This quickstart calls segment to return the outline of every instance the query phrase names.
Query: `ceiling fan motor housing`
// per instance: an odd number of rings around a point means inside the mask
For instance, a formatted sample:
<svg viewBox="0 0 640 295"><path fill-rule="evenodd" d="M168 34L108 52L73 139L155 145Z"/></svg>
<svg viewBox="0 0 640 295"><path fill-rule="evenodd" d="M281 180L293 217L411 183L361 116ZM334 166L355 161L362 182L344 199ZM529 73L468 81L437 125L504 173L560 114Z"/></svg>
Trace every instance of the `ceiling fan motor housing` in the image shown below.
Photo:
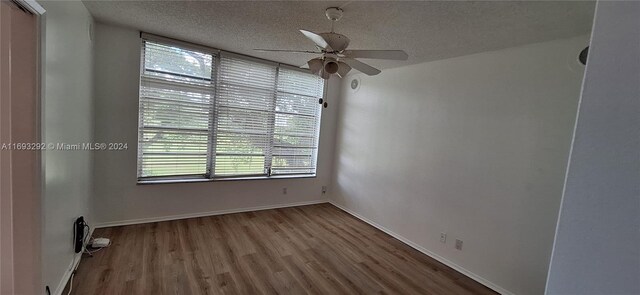
<svg viewBox="0 0 640 295"><path fill-rule="evenodd" d="M349 44L350 40L345 36L341 34L332 32L327 32L329 33L321 33L317 34L320 35L329 45L333 51L334 52L341 52L347 48Z"/></svg>

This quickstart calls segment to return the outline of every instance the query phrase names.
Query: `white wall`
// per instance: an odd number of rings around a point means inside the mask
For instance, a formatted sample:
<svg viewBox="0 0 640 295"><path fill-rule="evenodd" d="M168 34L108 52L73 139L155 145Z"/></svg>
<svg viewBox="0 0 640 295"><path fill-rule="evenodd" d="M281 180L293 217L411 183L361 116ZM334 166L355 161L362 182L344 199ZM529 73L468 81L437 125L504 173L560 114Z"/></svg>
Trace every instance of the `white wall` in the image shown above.
<svg viewBox="0 0 640 295"><path fill-rule="evenodd" d="M640 294L640 35L640 2L618 2L600 1L597 6L588 63L566 181L547 286L547 294Z"/></svg>
<svg viewBox="0 0 640 295"><path fill-rule="evenodd" d="M45 17L45 27L43 110L43 141L53 143L72 143L91 142L93 133L92 62L92 45L89 35L89 29L93 19L80 1L41 1L42 6L47 10ZM73 250L73 221L82 214L91 221L89 209L89 197L92 192L92 154L87 151L47 151L43 152L44 180L43 207L43 262L43 284L50 286L52 293L63 280L63 276L68 276L71 262L78 259Z"/></svg>
<svg viewBox="0 0 640 295"><path fill-rule="evenodd" d="M140 60L140 39L138 31L104 24L96 24L95 61L96 70L95 85L96 102L95 125L95 141L100 142L123 142L128 143L129 150L120 152L95 152L94 182L95 186L93 201L94 217L97 222L103 224L112 224L126 221L229 210L274 205L327 200L320 192L323 185L330 185L335 134L335 120L337 104L323 110L318 163L318 176L314 178L279 180L246 180L194 183L136 185L136 162L139 72ZM335 97L339 87L339 80L335 80L330 83L329 98ZM284 187L289 188L286 195L281 192Z"/></svg>
<svg viewBox="0 0 640 295"><path fill-rule="evenodd" d="M549 42L386 70L374 77L362 76L361 88L355 93L349 87L349 79L343 83L339 110L335 170L331 198L333 202L387 229L504 292L519 294L543 294L573 126L582 78L582 67L576 65L577 53L588 44L587 36ZM454 250L455 239L464 240L463 251ZM439 242L441 231L448 233L446 245Z"/></svg>

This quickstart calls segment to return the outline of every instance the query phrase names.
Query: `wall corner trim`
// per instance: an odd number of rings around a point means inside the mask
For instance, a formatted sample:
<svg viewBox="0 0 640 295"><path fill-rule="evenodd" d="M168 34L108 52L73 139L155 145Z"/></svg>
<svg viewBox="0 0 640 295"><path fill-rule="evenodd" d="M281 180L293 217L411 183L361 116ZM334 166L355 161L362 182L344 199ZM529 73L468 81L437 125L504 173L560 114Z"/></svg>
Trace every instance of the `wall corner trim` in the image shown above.
<svg viewBox="0 0 640 295"><path fill-rule="evenodd" d="M96 224L94 228L101 228L121 226L156 222L177 220L191 218L203 217L227 214L274 209L310 205L325 203L330 202L325 199L318 200L298 202L270 205L221 210L184 214L154 217L117 221L105 222Z"/></svg>
<svg viewBox="0 0 640 295"><path fill-rule="evenodd" d="M374 222L342 205L336 203L330 200L329 203L372 226L399 240L422 253L432 258L461 273L483 285L503 295L515 295L514 293L507 290L456 264L430 251L423 247L400 235Z"/></svg>

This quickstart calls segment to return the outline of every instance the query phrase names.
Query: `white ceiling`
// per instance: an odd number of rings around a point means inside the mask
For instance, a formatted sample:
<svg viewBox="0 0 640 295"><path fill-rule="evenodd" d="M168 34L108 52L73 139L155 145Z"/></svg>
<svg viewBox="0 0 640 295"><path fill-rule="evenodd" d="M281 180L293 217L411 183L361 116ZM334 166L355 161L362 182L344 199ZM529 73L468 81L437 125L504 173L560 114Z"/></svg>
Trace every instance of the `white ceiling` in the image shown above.
<svg viewBox="0 0 640 295"><path fill-rule="evenodd" d="M344 34L351 39L350 49L403 49L411 56L407 62L368 60L364 61L380 68L386 68L435 60L585 34L590 32L594 9L594 2L572 1L496 1L484 2L438 1L416 2L384 1L289 1L282 2L260 1L230 1L226 2L192 1L97 1L84 0L85 5L97 21L125 26L143 31L226 50L296 65L303 64L313 56L306 55L254 52L253 48L314 50L314 45L296 30L305 29L317 32L329 31L330 23L324 15L324 9L331 6L343 6L344 18L336 24L335 31Z"/></svg>

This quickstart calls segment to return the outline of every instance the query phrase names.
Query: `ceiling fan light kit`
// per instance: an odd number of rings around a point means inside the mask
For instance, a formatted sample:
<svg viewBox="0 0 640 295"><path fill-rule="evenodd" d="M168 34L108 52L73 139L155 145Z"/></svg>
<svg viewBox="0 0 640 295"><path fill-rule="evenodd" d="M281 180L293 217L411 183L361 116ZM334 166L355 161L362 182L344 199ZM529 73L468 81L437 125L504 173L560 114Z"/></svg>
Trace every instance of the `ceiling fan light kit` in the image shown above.
<svg viewBox="0 0 640 295"><path fill-rule="evenodd" d="M329 58L325 60L324 68L325 72L329 73L330 74L334 74L338 72L339 66L338 62L332 59Z"/></svg>
<svg viewBox="0 0 640 295"><path fill-rule="evenodd" d="M323 69L324 65L323 59L321 58L316 58L309 60L307 64L309 69L311 73L315 74L319 74L319 72Z"/></svg>
<svg viewBox="0 0 640 295"><path fill-rule="evenodd" d="M322 56L309 60L303 67L308 67L310 72L325 79L329 79L331 75L337 75L343 79L353 68L370 76L379 74L381 71L367 64L355 59L356 58L381 59L394 60L407 60L408 56L403 50L346 50L350 43L350 39L344 35L334 32L334 28L335 22L340 20L343 15L343 9L336 7L330 7L325 10L325 15L331 22L331 31L323 33L316 33L306 30L300 30L301 33L315 44L318 51L287 50L275 49L255 49L259 51L278 52L285 52L309 54L319 54Z"/></svg>
<svg viewBox="0 0 640 295"><path fill-rule="evenodd" d="M339 66L339 68L337 72L337 74L340 78L344 78L347 74L352 68L347 64L343 62L338 62Z"/></svg>

